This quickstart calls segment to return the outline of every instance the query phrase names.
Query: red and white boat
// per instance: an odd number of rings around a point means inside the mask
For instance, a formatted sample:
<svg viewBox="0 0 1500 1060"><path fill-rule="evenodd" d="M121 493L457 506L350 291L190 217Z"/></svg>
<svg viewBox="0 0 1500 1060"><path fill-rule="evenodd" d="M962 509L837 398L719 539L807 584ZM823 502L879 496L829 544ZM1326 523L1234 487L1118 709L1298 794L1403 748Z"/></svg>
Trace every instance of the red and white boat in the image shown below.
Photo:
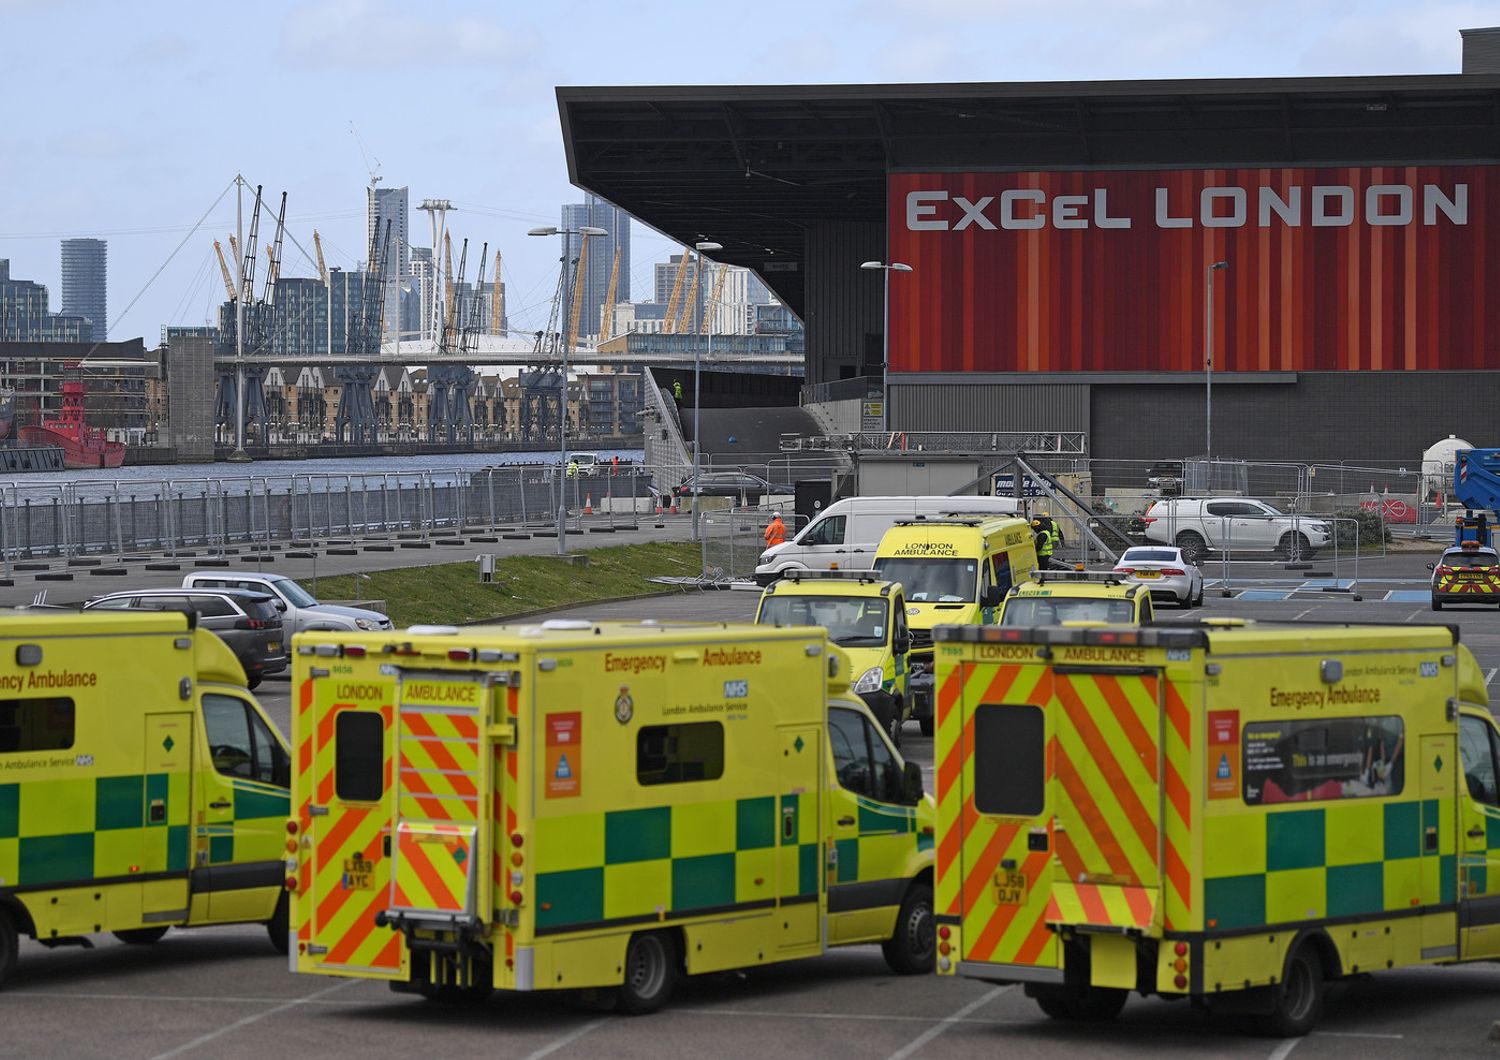
<svg viewBox="0 0 1500 1060"><path fill-rule="evenodd" d="M125 454L125 444L107 439L102 429L90 426L85 422L84 382L64 381L62 388L63 404L56 416L42 419L39 424L20 426L19 439L24 445L55 446L63 451L64 467L72 469L112 468L122 466Z"/></svg>

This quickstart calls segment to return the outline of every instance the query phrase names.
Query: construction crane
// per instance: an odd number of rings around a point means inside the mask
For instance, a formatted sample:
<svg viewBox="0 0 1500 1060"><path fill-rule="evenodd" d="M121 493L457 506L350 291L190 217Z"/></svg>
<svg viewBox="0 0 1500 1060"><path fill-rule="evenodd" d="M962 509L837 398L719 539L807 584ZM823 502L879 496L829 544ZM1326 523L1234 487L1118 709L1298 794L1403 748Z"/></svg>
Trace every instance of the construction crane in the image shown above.
<svg viewBox="0 0 1500 1060"><path fill-rule="evenodd" d="M238 263L239 259L239 245L235 234L231 232L228 236L228 243L230 250L230 257Z"/></svg>
<svg viewBox="0 0 1500 1060"><path fill-rule="evenodd" d="M469 355L477 350L477 340L480 328L479 309L479 292L483 289L485 281L485 268L487 260L487 242L482 245L479 257L479 270L473 285L474 296L469 300L463 328L460 332L460 351ZM497 270L499 256L497 252Z"/></svg>
<svg viewBox="0 0 1500 1060"><path fill-rule="evenodd" d="M663 327L663 333L675 333L675 322L681 300L683 284L687 264L688 254L685 249L680 258L664 316Z"/></svg>
<svg viewBox="0 0 1500 1060"><path fill-rule="evenodd" d="M317 230L314 228L313 236L318 272L319 277L326 286L329 282L329 274L325 262L320 236Z"/></svg>
<svg viewBox="0 0 1500 1060"><path fill-rule="evenodd" d="M679 308L677 317L673 322L672 333L691 333L695 322L694 318L696 313L701 267L701 257L699 263L694 266L689 289Z"/></svg>
<svg viewBox="0 0 1500 1060"><path fill-rule="evenodd" d="M502 259L501 252L497 249L495 257L491 307L490 333L497 336L502 334L504 319L504 297L501 276L502 272L501 267Z"/></svg>
<svg viewBox="0 0 1500 1060"><path fill-rule="evenodd" d="M262 300L267 306L274 306L276 285L278 280L282 253L287 193L283 191L277 217L276 229L273 243L267 246L268 260L268 268Z"/></svg>
<svg viewBox="0 0 1500 1060"><path fill-rule="evenodd" d="M256 247L259 221L262 204L262 185L257 185L248 238L242 258L241 289L241 300L248 306L254 302L254 279L257 256Z"/></svg>
<svg viewBox="0 0 1500 1060"><path fill-rule="evenodd" d="M598 342L602 343L613 336L616 297L620 258L620 247L616 246L614 253L612 266L606 294L604 313Z"/></svg>
<svg viewBox="0 0 1500 1060"><path fill-rule="evenodd" d="M225 259L221 243L215 240L213 245L227 294L231 303L237 299L237 294L231 273Z"/></svg>
<svg viewBox="0 0 1500 1060"><path fill-rule="evenodd" d="M711 321L716 307L720 304L727 275L728 265L721 263L706 307L700 333L704 335L710 334Z"/></svg>
<svg viewBox="0 0 1500 1060"><path fill-rule="evenodd" d="M582 307L582 284L587 272L588 236L586 232L580 238L580 249L576 269L566 348L570 350L576 350Z"/></svg>
<svg viewBox="0 0 1500 1060"><path fill-rule="evenodd" d="M443 325L446 330L451 330L454 326L455 317L454 313L453 276L453 260L451 234L444 232L444 283L445 309Z"/></svg>

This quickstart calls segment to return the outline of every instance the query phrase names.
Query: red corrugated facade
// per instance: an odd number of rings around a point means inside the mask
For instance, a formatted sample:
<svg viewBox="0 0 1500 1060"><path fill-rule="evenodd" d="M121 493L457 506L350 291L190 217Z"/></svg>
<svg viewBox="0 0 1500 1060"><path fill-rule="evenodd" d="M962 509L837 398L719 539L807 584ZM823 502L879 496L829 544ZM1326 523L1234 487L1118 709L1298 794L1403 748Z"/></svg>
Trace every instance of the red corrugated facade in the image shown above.
<svg viewBox="0 0 1500 1060"><path fill-rule="evenodd" d="M900 372L1202 371L1204 363L1206 265L1224 259L1230 267L1215 278L1214 359L1217 371L1500 369L1500 166L1155 171L896 173L889 178L889 255L915 271L891 276L891 369Z"/></svg>

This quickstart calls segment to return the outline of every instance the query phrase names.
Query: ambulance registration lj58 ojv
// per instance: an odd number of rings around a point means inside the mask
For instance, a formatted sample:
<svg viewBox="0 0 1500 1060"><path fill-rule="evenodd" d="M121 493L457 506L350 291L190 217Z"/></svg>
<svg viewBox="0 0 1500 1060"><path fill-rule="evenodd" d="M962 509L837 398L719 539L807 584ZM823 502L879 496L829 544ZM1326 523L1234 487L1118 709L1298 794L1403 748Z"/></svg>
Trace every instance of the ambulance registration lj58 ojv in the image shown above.
<svg viewBox="0 0 1500 1060"><path fill-rule="evenodd" d="M614 987L625 1012L646 1012L666 1002L679 975L768 964L818 954L832 944L879 942L898 973L931 971L935 947L931 905L933 806L915 766L905 765L863 703L849 692L849 662L818 627L685 626L557 621L538 625L486 628L419 627L390 633L307 633L296 638L294 854L288 866L297 971L389 980L393 987L433 997L484 996L491 992Z"/></svg>
<svg viewBox="0 0 1500 1060"><path fill-rule="evenodd" d="M1209 625L1065 628L939 627L937 631L938 974L1019 983L1052 1018L1107 1019L1118 1013L1130 992L1200 999L1212 1010L1255 1013L1271 1034L1303 1035L1317 1023L1327 980L1395 967L1500 959L1500 745L1481 672L1453 629L1440 626Z"/></svg>

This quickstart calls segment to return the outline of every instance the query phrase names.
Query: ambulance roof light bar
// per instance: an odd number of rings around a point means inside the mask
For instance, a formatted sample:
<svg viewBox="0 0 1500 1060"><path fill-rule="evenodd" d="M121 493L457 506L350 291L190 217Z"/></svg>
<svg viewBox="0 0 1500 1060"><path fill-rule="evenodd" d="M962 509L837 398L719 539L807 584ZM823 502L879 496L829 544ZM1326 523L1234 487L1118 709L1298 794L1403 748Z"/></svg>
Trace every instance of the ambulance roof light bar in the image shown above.
<svg viewBox="0 0 1500 1060"><path fill-rule="evenodd" d="M1043 584L1048 581L1070 581L1095 582L1107 585L1117 585L1125 582L1125 576L1118 572L1110 571L1066 570L1047 570L1033 569L1030 574L1031 580Z"/></svg>
<svg viewBox="0 0 1500 1060"><path fill-rule="evenodd" d="M827 580L841 580L872 584L884 580L879 572L867 569L861 570L846 570L842 569L824 570L808 570L797 569L784 572L780 577L793 582Z"/></svg>

